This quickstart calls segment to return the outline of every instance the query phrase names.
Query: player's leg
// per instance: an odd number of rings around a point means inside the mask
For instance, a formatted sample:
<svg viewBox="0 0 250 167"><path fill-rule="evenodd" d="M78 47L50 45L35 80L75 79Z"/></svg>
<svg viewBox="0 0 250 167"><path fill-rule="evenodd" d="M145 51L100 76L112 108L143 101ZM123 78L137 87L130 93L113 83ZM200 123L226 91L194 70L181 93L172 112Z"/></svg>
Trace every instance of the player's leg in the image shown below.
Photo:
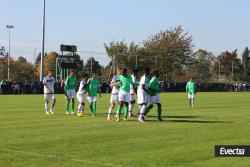
<svg viewBox="0 0 250 167"><path fill-rule="evenodd" d="M49 115L47 114L49 114L48 109L49 99L48 94L44 94L45 110L45 114Z"/></svg>
<svg viewBox="0 0 250 167"><path fill-rule="evenodd" d="M142 103L144 104L139 104L139 113L138 116L139 114L138 118L139 123L140 122L144 122L144 114L146 107L146 103Z"/></svg>
<svg viewBox="0 0 250 167"><path fill-rule="evenodd" d="M53 110L55 107L56 102L56 98L54 94L51 95L52 103L50 107L50 113L53 114L54 114Z"/></svg>
<svg viewBox="0 0 250 167"><path fill-rule="evenodd" d="M161 103L156 103L158 108L157 107L158 115L158 121L163 121L162 117L161 116L162 110Z"/></svg>
<svg viewBox="0 0 250 167"><path fill-rule="evenodd" d="M191 94L188 93L188 100L190 108L192 107L192 101Z"/></svg>
<svg viewBox="0 0 250 167"><path fill-rule="evenodd" d="M66 97L65 95L66 99L66 114L69 114L69 110L70 100L70 90L66 90Z"/></svg>
<svg viewBox="0 0 250 167"><path fill-rule="evenodd" d="M72 101L71 108L71 114L73 115L74 114L75 104L75 99L76 93L74 89L72 89L71 92Z"/></svg>
<svg viewBox="0 0 250 167"><path fill-rule="evenodd" d="M120 101L118 107L116 115L116 121L120 121L120 115L123 107L123 103L124 102Z"/></svg>
<svg viewBox="0 0 250 167"><path fill-rule="evenodd" d="M153 107L153 106L155 103L155 96L149 96L149 103L150 103L148 107L146 107L144 115L145 116L148 114Z"/></svg>
<svg viewBox="0 0 250 167"><path fill-rule="evenodd" d="M134 95L132 94L130 94L130 98L129 107L129 117L133 117L134 116L132 112L134 107L135 102Z"/></svg>
<svg viewBox="0 0 250 167"><path fill-rule="evenodd" d="M111 115L113 110L115 106L115 103L111 103L110 107L109 108L108 113L107 120L111 120Z"/></svg>
<svg viewBox="0 0 250 167"><path fill-rule="evenodd" d="M193 109L195 106L195 96L196 95L192 94L191 99L191 105Z"/></svg>
<svg viewBox="0 0 250 167"><path fill-rule="evenodd" d="M130 93L126 92L124 92L124 97L123 101L125 106L124 119L125 120L127 120L129 112L129 107L130 97Z"/></svg>
<svg viewBox="0 0 250 167"><path fill-rule="evenodd" d="M127 120L129 111L129 107L128 109L129 105L129 103L128 102L124 102L125 107L124 116L124 120Z"/></svg>
<svg viewBox="0 0 250 167"><path fill-rule="evenodd" d="M94 96L93 98L92 96L93 106L93 116L96 116L96 107L97 109L96 104L96 96Z"/></svg>
<svg viewBox="0 0 250 167"><path fill-rule="evenodd" d="M84 95L80 94L77 94L77 98L79 103L78 106L78 116L82 116L83 114L85 102L84 104Z"/></svg>
<svg viewBox="0 0 250 167"><path fill-rule="evenodd" d="M124 103L123 103L125 99L125 95L123 91L119 91L118 97L118 101L119 101L116 115L116 121L120 121L120 116Z"/></svg>
<svg viewBox="0 0 250 167"><path fill-rule="evenodd" d="M75 105L75 98L72 98L71 101L72 102L71 105L71 115L75 114L74 113Z"/></svg>

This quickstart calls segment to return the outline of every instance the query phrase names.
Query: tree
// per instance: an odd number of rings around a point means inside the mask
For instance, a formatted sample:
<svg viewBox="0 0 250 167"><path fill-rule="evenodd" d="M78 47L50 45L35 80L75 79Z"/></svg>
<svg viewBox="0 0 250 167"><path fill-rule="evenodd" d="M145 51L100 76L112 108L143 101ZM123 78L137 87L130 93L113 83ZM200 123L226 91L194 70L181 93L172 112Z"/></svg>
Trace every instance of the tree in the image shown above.
<svg viewBox="0 0 250 167"><path fill-rule="evenodd" d="M242 55L242 60L244 72L243 70L244 75L243 73L244 80L249 81L250 79L250 49L249 51L248 47L246 47L243 52Z"/></svg>
<svg viewBox="0 0 250 167"><path fill-rule="evenodd" d="M214 67L214 71L221 74L221 78L226 81L231 81L238 80L242 77L242 73L243 69L240 59L237 56L237 49L233 50L235 51L230 52L226 51L221 53L216 59Z"/></svg>
<svg viewBox="0 0 250 167"><path fill-rule="evenodd" d="M212 75L212 71L211 67L215 59L214 55L212 53L202 49L200 49L194 54L195 56L195 58L193 63L190 69L189 73L191 73L192 77L194 77L196 81L201 82L209 82L210 78Z"/></svg>
<svg viewBox="0 0 250 167"><path fill-rule="evenodd" d="M25 81L25 80L29 81L33 81L34 79L34 70L33 65L29 62L23 57L20 56L16 61L12 59L10 62L10 76L11 80L20 81Z"/></svg>
<svg viewBox="0 0 250 167"><path fill-rule="evenodd" d="M53 70L55 73L56 69L56 59L58 55L59 54L55 52L51 52L47 54L45 54L44 61L44 73L46 74L48 70ZM39 78L40 74L40 59L37 58L36 62L39 64L36 64L36 75L37 79Z"/></svg>
<svg viewBox="0 0 250 167"><path fill-rule="evenodd" d="M86 63L84 67L85 71L88 72L91 77L91 72L95 71L96 72L97 72L99 76L101 74L101 70L104 68L98 63L100 62L96 61L93 57L90 57L86 62Z"/></svg>
<svg viewBox="0 0 250 167"><path fill-rule="evenodd" d="M188 69L190 66L193 59L193 48L194 46L192 42L192 36L188 35L188 33L185 33L181 26L179 26L172 29L164 31L163 30L156 34L149 37L149 39L145 40L144 43L145 52L147 57L156 57L157 65L157 67L160 67L161 71L166 74L165 78L170 79L174 79L173 76L175 73L180 74L184 72L184 70Z"/></svg>

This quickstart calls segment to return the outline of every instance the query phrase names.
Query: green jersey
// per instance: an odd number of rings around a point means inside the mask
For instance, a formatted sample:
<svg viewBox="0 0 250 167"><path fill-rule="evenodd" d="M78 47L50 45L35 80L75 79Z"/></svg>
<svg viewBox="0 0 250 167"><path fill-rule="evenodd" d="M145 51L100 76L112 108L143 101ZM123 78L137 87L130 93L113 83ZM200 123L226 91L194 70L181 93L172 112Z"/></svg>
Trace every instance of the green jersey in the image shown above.
<svg viewBox="0 0 250 167"><path fill-rule="evenodd" d="M95 80L93 77L89 79L87 83L88 83L88 89L87 90L89 94L89 96L97 96L97 92L98 94L100 90L99 89L99 82L96 78Z"/></svg>
<svg viewBox="0 0 250 167"><path fill-rule="evenodd" d="M72 89L76 89L76 86L77 80L76 76L73 77L69 76L66 78L65 85L65 89L67 90Z"/></svg>
<svg viewBox="0 0 250 167"><path fill-rule="evenodd" d="M196 85L193 81L191 82L190 80L188 83L187 81L186 88L186 92L190 94L196 94Z"/></svg>
<svg viewBox="0 0 250 167"><path fill-rule="evenodd" d="M160 90L159 86L159 82L156 76L153 76L150 81L148 85L149 92L150 90L154 96L155 95L158 94Z"/></svg>
<svg viewBox="0 0 250 167"><path fill-rule="evenodd" d="M134 82L132 81L132 77L128 75L129 76L120 75L119 77L120 83L121 81L120 85L119 90L122 90L129 93L130 91L130 85L131 83L134 87Z"/></svg>

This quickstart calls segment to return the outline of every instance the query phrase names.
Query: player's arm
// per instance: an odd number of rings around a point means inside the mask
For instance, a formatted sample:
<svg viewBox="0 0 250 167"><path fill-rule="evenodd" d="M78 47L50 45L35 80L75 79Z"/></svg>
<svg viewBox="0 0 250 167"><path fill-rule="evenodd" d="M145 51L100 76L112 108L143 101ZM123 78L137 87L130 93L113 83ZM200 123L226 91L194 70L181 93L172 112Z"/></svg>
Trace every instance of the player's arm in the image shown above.
<svg viewBox="0 0 250 167"><path fill-rule="evenodd" d="M88 78L87 82L86 86L87 84L86 91L86 95L89 96L89 91L90 79L89 80Z"/></svg>
<svg viewBox="0 0 250 167"><path fill-rule="evenodd" d="M186 93L188 93L188 82L186 85Z"/></svg>
<svg viewBox="0 0 250 167"><path fill-rule="evenodd" d="M67 87L69 84L69 76L68 76L65 81L64 84L64 89L65 97L67 97Z"/></svg>
<svg viewBox="0 0 250 167"><path fill-rule="evenodd" d="M111 87L119 85L121 82L122 81L118 81L110 84Z"/></svg>

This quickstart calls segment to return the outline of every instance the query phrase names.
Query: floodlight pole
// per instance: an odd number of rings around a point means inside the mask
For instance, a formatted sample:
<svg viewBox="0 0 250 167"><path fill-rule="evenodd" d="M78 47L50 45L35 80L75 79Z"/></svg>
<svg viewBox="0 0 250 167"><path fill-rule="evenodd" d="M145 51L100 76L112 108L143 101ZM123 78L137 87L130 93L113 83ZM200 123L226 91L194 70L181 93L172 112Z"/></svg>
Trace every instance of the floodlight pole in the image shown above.
<svg viewBox="0 0 250 167"><path fill-rule="evenodd" d="M7 73L8 77L7 80L10 81L10 55L11 51L10 42L10 33L12 28L13 30L14 26L12 25L7 25L6 27L9 31L9 45L8 58L8 75Z"/></svg>
<svg viewBox="0 0 250 167"><path fill-rule="evenodd" d="M43 79L44 69L44 52L45 36L45 13L46 9L45 11L46 7L45 9L46 4L46 0L43 0L43 16L42 31L42 46L41 57L40 72L40 81L44 80Z"/></svg>

